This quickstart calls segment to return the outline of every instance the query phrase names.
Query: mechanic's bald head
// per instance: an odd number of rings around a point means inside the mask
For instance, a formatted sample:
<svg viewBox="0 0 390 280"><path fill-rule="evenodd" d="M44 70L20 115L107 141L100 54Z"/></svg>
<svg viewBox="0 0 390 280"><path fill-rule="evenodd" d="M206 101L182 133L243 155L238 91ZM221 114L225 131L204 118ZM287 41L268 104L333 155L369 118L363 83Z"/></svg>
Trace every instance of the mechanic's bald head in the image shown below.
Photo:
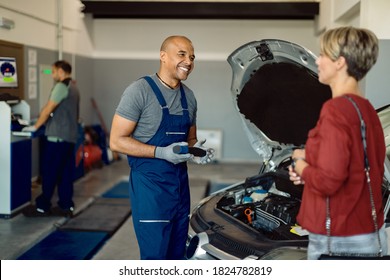
<svg viewBox="0 0 390 280"><path fill-rule="evenodd" d="M192 42L187 37L179 35L174 35L166 38L163 42L161 46L160 51L167 51L170 45L175 44L179 41L186 41L187 43L192 45Z"/></svg>

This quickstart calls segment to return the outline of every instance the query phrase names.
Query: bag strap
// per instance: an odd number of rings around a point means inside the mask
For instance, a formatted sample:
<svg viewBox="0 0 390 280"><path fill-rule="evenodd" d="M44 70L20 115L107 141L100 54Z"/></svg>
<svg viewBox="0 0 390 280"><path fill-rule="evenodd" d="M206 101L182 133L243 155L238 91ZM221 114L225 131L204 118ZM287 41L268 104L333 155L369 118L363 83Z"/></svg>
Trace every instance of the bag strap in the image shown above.
<svg viewBox="0 0 390 280"><path fill-rule="evenodd" d="M361 135L364 153L364 170L366 175L366 179L369 191L370 200L371 208L371 214L374 224L375 231L377 236L378 244L379 249L378 256L382 256L382 249L379 231L377 220L377 215L375 206L374 201L373 194L370 177L370 172L369 174L370 168L368 158L367 150L366 129L366 125L362 117L362 115L357 104L350 96L344 95L344 97L350 101L356 110L360 120ZM327 215L325 224L328 240L327 239L328 255L332 255L330 243L330 230L331 226L330 209L330 199L328 196L326 199L326 213Z"/></svg>

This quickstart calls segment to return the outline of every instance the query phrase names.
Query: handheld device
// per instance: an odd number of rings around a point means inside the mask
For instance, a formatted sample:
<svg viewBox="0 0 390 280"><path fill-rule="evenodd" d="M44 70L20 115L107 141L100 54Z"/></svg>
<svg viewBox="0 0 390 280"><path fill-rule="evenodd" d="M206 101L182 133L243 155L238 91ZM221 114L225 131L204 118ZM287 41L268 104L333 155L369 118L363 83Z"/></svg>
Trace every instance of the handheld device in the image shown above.
<svg viewBox="0 0 390 280"><path fill-rule="evenodd" d="M207 155L206 151L202 149L197 147L193 147L183 146L178 145L173 147L173 152L177 154L184 154L189 153L193 155L199 157L203 157Z"/></svg>

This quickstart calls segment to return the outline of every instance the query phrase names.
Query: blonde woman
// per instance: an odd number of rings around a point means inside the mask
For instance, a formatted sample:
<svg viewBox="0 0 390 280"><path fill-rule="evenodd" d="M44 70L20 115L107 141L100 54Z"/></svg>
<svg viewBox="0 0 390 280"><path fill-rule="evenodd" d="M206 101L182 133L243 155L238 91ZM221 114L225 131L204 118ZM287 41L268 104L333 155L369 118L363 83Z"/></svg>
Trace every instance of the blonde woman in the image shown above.
<svg viewBox="0 0 390 280"><path fill-rule="evenodd" d="M384 170L385 147L383 131L375 110L360 89L358 83L367 73L376 62L378 55L378 38L370 31L365 29L350 27L342 27L326 31L321 38L320 54L316 61L318 68L319 82L330 86L332 93L332 98L323 105L317 125L309 133L305 149L295 150L292 155L293 163L290 169L290 180L297 185L304 184L304 189L301 208L297 218L301 226L309 231L308 259L317 259L322 254L327 254L329 245L332 252L369 253L378 253L379 247L381 247L383 254L387 254L387 239L384 227L384 214L382 205L381 186ZM352 99L357 105L367 126L367 149L373 197L377 215L377 223L381 245L379 244L371 212L369 189L364 170L364 157L360 121L357 111L346 96ZM325 223L327 219L327 212L330 213L330 238L328 238ZM329 211L327 211L327 201L329 197Z"/></svg>

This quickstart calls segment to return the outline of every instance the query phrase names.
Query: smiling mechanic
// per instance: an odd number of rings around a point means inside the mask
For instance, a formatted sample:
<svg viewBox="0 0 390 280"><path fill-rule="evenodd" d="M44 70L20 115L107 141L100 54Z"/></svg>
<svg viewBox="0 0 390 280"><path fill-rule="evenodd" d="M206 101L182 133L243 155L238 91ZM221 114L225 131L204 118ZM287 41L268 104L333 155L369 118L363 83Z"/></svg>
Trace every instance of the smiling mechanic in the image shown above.
<svg viewBox="0 0 390 280"><path fill-rule="evenodd" d="M195 54L192 42L184 36L170 36L162 43L160 51L160 67L158 73L144 77L132 83L124 92L114 115L111 129L110 146L112 150L126 154L131 168L129 181L130 187L130 196L134 226L140 250L141 259L183 259L185 254L185 245L187 237L190 207L190 195L186 161L191 160L200 164L209 163L214 151L203 146L204 141L197 141L196 124L197 103L193 92L180 81L186 80L194 67ZM206 155L195 157L190 154L176 154L173 148L178 145L194 146L206 151Z"/></svg>

